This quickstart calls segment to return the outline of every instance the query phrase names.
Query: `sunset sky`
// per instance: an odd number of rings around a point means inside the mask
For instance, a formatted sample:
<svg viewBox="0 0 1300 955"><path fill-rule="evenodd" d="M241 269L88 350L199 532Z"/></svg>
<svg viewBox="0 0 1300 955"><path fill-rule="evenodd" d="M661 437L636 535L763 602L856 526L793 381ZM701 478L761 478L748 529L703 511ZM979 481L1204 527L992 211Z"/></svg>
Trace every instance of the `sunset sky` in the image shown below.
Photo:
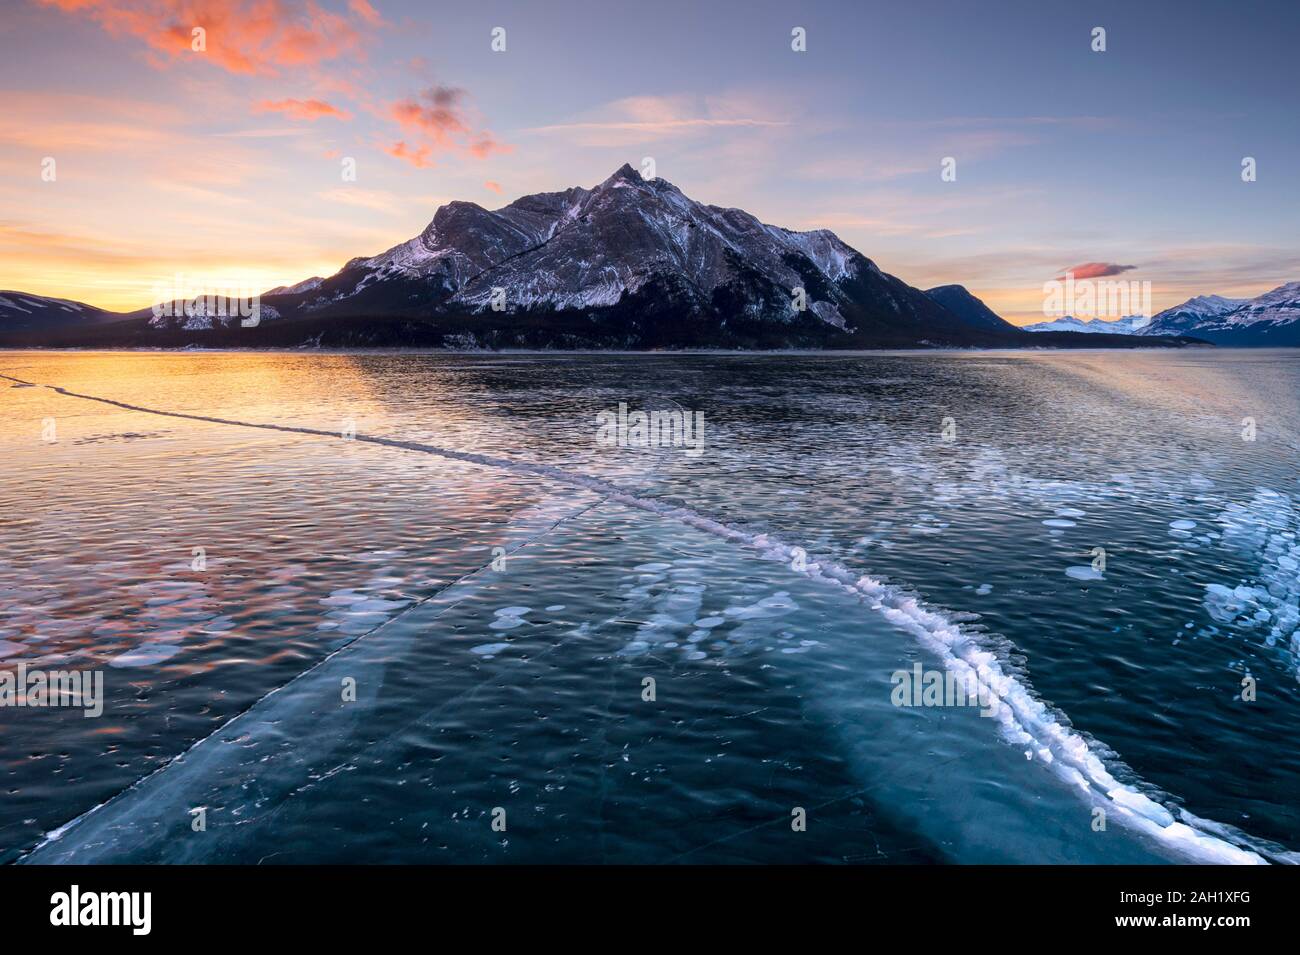
<svg viewBox="0 0 1300 955"><path fill-rule="evenodd" d="M335 271L352 256L375 254L420 232L443 201L464 198L494 209L525 193L595 185L621 164L653 156L658 173L700 201L744 208L768 222L796 229L830 228L886 270L919 287L961 282L1014 322L1042 320L1043 282L1085 263L1151 283L1156 310L1197 294L1254 295L1300 276L1300 111L1294 65L1300 3L1286 2L867 2L439 3L396 0L0 0L0 286L127 310L151 305L151 291L175 278L264 289ZM807 53L791 51L791 28L807 29ZM1241 161L1256 158L1259 181L1242 183ZM957 159L956 182L939 179L944 156ZM1107 29L1106 53L1089 47L1096 25ZM493 27L505 28L506 52L491 50ZM193 27L205 30L206 51L191 50ZM346 158L355 159L356 182L342 178ZM55 181L41 178L46 158L54 159Z"/></svg>

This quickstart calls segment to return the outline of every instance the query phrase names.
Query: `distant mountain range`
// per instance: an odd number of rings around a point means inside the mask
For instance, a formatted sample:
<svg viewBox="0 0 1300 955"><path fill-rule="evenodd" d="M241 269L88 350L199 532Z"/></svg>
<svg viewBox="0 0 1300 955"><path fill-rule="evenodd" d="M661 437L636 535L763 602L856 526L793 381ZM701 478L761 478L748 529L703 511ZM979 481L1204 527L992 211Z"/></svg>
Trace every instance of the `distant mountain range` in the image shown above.
<svg viewBox="0 0 1300 955"><path fill-rule="evenodd" d="M1075 331L1087 333L1128 334L1138 336L1189 336L1218 345L1244 347L1263 346L1300 347L1300 282L1290 282L1252 299L1233 299L1215 295L1198 296L1159 313L1149 319L1143 316L1130 316L1109 322L1098 319L1086 321L1069 316L1052 321L1023 326L1026 331L1041 332Z"/></svg>
<svg viewBox="0 0 1300 955"><path fill-rule="evenodd" d="M1177 335L1188 334L1215 344L1241 346L1300 346L1300 282L1290 282L1254 298L1246 300L1227 299L1217 296L1202 296L1156 315L1142 334L1157 335Z"/></svg>
<svg viewBox="0 0 1300 955"><path fill-rule="evenodd" d="M1068 315L1058 319L1022 326L1023 330L1030 332L1047 332L1070 331L1088 334L1135 334L1152 320L1146 316L1129 316L1109 321L1098 318L1087 320Z"/></svg>
<svg viewBox="0 0 1300 955"><path fill-rule="evenodd" d="M119 313L18 292L0 292L0 345L50 347L406 347L569 349L1015 347L1133 347L1140 342L1116 328L1025 331L1005 322L962 286L948 285L922 292L882 270L829 231L796 232L762 223L743 210L700 204L663 179L645 180L627 164L597 186L525 196L494 212L459 200L441 207L421 234L376 256L351 259L337 273L264 292L259 323L245 328L238 317L176 308ZM1169 337L1145 336L1140 344L1162 346L1193 343L1173 328Z"/></svg>

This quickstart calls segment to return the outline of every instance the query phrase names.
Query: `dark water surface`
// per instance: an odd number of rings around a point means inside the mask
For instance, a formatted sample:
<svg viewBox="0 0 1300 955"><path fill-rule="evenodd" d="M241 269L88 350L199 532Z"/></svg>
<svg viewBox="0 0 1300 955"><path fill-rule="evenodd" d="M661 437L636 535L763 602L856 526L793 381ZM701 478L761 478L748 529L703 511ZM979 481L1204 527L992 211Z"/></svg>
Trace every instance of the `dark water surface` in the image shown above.
<svg viewBox="0 0 1300 955"><path fill-rule="evenodd" d="M156 410L334 433L328 437L155 415L0 380L0 668L101 670L105 712L87 719L78 708L0 708L0 860L63 861L659 862L1290 861L1300 846L1300 609L1300 357L1290 351L1196 351L673 356L0 353L0 374ZM680 407L705 417L704 451L599 447L596 414L624 402L634 409ZM890 700L894 671L978 666L1008 702L1003 719L966 707L896 707ZM594 477L627 491L625 499L563 477ZM488 455L490 466L446 458L428 448ZM376 446L368 435L422 447Z"/></svg>

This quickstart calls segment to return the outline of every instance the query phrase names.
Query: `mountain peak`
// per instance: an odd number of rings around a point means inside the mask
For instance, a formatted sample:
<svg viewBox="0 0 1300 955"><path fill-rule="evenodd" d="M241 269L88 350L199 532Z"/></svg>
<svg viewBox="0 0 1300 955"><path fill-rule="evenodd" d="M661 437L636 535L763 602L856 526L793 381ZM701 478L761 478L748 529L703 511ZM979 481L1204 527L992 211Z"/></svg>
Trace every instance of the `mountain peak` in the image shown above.
<svg viewBox="0 0 1300 955"><path fill-rule="evenodd" d="M1279 286L1257 297L1257 299L1249 301L1265 300L1288 299L1293 298L1300 294L1300 281L1292 281Z"/></svg>
<svg viewBox="0 0 1300 955"><path fill-rule="evenodd" d="M624 163L607 178L602 185L611 185L621 181L626 181L634 184L642 182L643 180L639 172L629 163Z"/></svg>
<svg viewBox="0 0 1300 955"><path fill-rule="evenodd" d="M1015 330L1013 326L996 314L966 288L959 284L949 284L928 289L924 294L946 308L965 322L976 327L991 330L1006 331Z"/></svg>

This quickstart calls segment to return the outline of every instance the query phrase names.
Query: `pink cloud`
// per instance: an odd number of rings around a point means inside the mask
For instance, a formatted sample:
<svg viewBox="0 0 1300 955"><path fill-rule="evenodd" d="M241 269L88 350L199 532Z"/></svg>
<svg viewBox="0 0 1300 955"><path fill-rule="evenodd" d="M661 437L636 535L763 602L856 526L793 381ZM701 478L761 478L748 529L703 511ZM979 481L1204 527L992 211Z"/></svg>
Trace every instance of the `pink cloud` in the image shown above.
<svg viewBox="0 0 1300 955"><path fill-rule="evenodd" d="M374 7L366 0L349 0L348 7L357 17L373 27L378 27L386 25L385 21Z"/></svg>
<svg viewBox="0 0 1300 955"><path fill-rule="evenodd" d="M319 99L311 99L303 100L291 98L277 101L262 101L257 106L258 110L264 112L279 112L296 119L310 122L323 117L333 117L345 120L351 119L351 114Z"/></svg>
<svg viewBox="0 0 1300 955"><path fill-rule="evenodd" d="M485 132L478 135L467 147L469 153L479 159L485 159L492 154L501 153L509 153L513 151L513 146L501 143L489 132Z"/></svg>
<svg viewBox="0 0 1300 955"><path fill-rule="evenodd" d="M496 181L490 180L486 180L484 183L484 187L497 194L502 194L502 187Z"/></svg>
<svg viewBox="0 0 1300 955"><path fill-rule="evenodd" d="M1066 275L1071 275L1077 280L1114 276L1135 269L1137 266L1098 262L1087 262L1066 270L1064 275L1060 276L1058 280L1063 280Z"/></svg>

